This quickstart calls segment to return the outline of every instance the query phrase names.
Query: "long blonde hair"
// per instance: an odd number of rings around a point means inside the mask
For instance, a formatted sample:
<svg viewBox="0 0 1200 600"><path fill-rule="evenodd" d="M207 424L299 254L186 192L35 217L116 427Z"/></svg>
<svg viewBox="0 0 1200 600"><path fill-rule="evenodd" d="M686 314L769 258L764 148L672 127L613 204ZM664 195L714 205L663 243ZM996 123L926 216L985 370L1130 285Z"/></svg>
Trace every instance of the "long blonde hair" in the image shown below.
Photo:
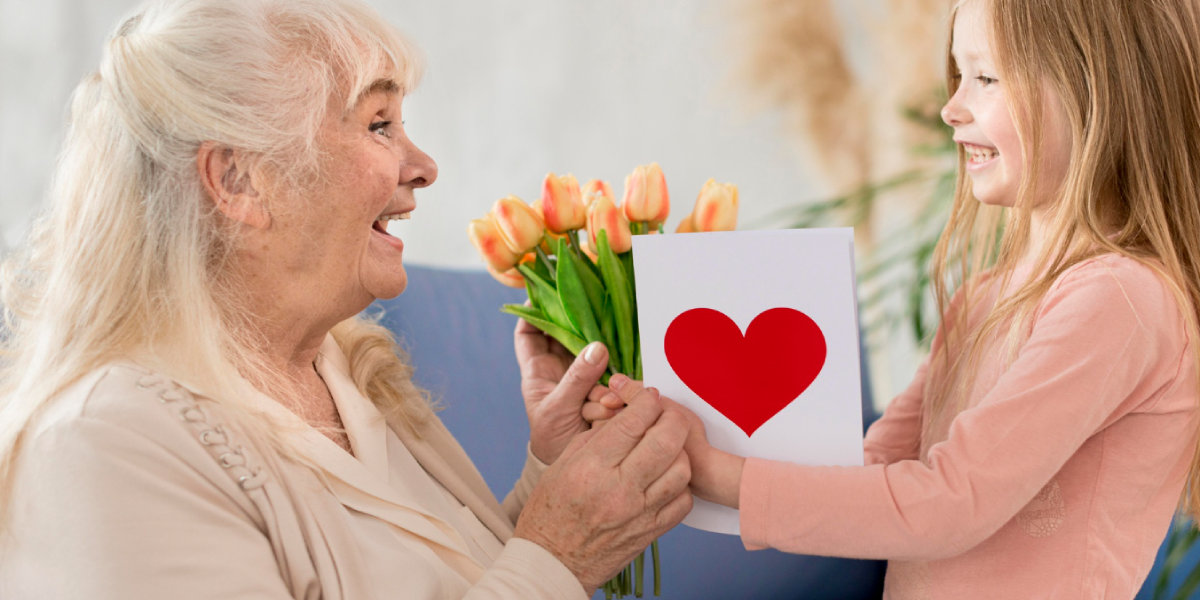
<svg viewBox="0 0 1200 600"><path fill-rule="evenodd" d="M1024 175L1014 209L986 206L974 199L965 171L966 156L960 147L958 183L953 210L930 267L942 320L941 340L935 347L927 386L922 435L922 453L963 407L986 340L1006 340L1010 361L1038 303L1064 271L1098 254L1114 253L1137 260L1155 270L1173 291L1184 318L1198 374L1200 355L1197 351L1200 282L1200 6L1189 0L986 0L993 45L1023 149ZM1054 194L1048 235L1033 262L1033 277L988 310L982 322L971 322L972 303L978 303L985 271L992 283L1007 286L1014 269L1031 242L1031 210L1036 200ZM1038 189L1044 127L1042 109L1047 90L1060 100L1071 129L1071 163L1061 190ZM1183 500L1183 510L1200 517L1200 448L1196 448ZM951 95L957 90L957 64L949 54L947 80Z"/></svg>
<svg viewBox="0 0 1200 600"><path fill-rule="evenodd" d="M5 322L0 380L0 532L4 523L24 436L56 395L89 372L114 361L135 360L182 381L200 385L209 397L239 411L238 399L283 377L262 358L253 328L247 328L229 258L238 246L202 189L195 161L200 144L210 141L243 151L254 161L299 185L321 176L322 154L316 135L328 110L348 109L379 75L391 76L405 92L416 86L422 68L414 49L374 11L356 0L166 0L151 3L121 24L107 42L99 70L85 78L73 93L67 134L50 189L48 210L34 227L26 246L7 259L0 282ZM354 382L383 409L414 423L428 416L428 396L412 384L410 369L386 329L357 318L339 324L332 333L349 358ZM243 410L250 426L273 443L281 443L262 419Z"/></svg>

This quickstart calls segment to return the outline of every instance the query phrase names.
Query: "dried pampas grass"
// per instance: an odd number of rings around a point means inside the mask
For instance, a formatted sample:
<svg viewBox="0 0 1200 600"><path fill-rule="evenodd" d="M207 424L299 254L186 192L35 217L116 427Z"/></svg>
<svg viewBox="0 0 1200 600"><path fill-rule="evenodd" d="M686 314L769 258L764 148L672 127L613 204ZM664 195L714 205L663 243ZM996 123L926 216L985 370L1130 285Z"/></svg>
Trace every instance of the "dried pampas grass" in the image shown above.
<svg viewBox="0 0 1200 600"><path fill-rule="evenodd" d="M843 29L829 0L739 0L733 7L739 28L736 44L742 56L735 81L758 109L779 110L795 136L809 145L825 170L826 179L843 190L860 186L870 174L869 135L869 109L847 58L843 41Z"/></svg>

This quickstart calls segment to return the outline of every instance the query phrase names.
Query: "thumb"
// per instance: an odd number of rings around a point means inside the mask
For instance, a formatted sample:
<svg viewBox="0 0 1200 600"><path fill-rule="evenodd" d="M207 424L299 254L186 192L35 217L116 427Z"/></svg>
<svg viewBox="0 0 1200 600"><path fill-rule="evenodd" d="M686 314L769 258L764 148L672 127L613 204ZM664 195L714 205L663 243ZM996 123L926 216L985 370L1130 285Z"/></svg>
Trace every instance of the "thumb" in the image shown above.
<svg viewBox="0 0 1200 600"><path fill-rule="evenodd" d="M584 348L575 359L553 391L545 399L545 404L556 404L567 403L581 407L607 368L608 360L608 351L602 342L593 342Z"/></svg>

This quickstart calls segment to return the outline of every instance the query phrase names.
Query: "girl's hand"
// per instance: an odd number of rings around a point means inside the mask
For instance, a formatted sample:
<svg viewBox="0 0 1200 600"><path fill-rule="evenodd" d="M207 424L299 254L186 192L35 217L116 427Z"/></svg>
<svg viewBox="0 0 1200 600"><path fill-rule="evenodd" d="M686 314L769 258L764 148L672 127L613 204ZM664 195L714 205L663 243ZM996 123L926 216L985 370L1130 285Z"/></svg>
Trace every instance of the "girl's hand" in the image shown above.
<svg viewBox="0 0 1200 600"><path fill-rule="evenodd" d="M690 429L684 450L688 454L692 469L691 491L699 498L734 508L739 507L740 483L745 458L714 448L708 442L703 422L696 414L669 398L660 396L656 388L650 387L646 391L661 399L664 404L678 410L688 417ZM593 429L601 427L624 409L625 404L617 394L606 390L598 390L583 407L583 418L592 423Z"/></svg>
<svg viewBox="0 0 1200 600"><path fill-rule="evenodd" d="M593 429L599 428L620 413L625 406L625 402L614 392L603 386L597 386L589 395L588 400L582 407L582 418L590 423ZM648 387L647 391L657 395L657 389Z"/></svg>
<svg viewBox="0 0 1200 600"><path fill-rule="evenodd" d="M598 399L611 392L605 387L596 384L607 367L608 353L603 344L596 343L586 347L579 357L574 357L557 342L524 320L519 320L514 334L515 350L522 377L522 393L530 427L530 449L534 456L544 463L553 464L575 435L589 429L590 425L583 418L581 409L585 401L591 397Z"/></svg>
<svg viewBox="0 0 1200 600"><path fill-rule="evenodd" d="M708 442L703 422L696 414L679 404L663 396L663 403L680 411L688 417L690 424L689 434L684 447L688 455L692 470L690 489L696 497L736 509L740 506L740 484L745 458L715 448Z"/></svg>
<svg viewBox="0 0 1200 600"><path fill-rule="evenodd" d="M588 594L614 575L656 538L680 522L692 508L692 495L688 493L689 461L683 449L690 425L686 416L626 377L615 376L611 383L629 407L602 429L576 436L562 454L561 458L543 474L521 513L512 536L533 541L551 553L575 574Z"/></svg>

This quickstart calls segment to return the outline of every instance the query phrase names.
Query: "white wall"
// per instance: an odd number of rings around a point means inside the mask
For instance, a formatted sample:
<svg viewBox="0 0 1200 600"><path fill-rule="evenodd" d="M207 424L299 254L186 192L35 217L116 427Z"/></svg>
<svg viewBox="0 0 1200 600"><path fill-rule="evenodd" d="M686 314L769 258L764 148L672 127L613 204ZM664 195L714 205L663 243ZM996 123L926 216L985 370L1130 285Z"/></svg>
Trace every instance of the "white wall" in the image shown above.
<svg viewBox="0 0 1200 600"><path fill-rule="evenodd" d="M794 146L771 117L746 118L738 107L739 96L729 88L731 62L724 4L717 0L606 1L522 0L373 1L389 20L414 38L427 55L428 73L420 89L404 103L409 135L440 163L439 182L418 194L419 207L411 222L392 225L407 244L406 259L415 263L474 268L481 266L465 236L466 223L486 211L494 200L512 192L532 202L547 171L608 179L621 194L623 176L637 164L658 161L664 168L674 203L672 226L688 211L706 177L740 184L744 224L753 225L774 208L817 196L814 182L802 171ZM75 82L97 66L104 37L138 3L128 0L0 0L0 220L5 243L10 247L21 238L40 199L59 144L67 97Z"/></svg>
<svg viewBox="0 0 1200 600"><path fill-rule="evenodd" d="M735 26L728 21L739 0L367 0L418 43L427 55L427 78L405 104L406 127L413 140L437 160L441 172L435 185L418 193L419 207L411 221L393 223L391 231L405 239L407 262L478 270L483 267L464 234L468 221L485 213L496 199L510 193L534 201L547 170L609 180L620 195L624 176L637 164L658 161L664 168L673 199L671 229L690 210L696 194L708 176L740 185L743 229L774 226L766 217L775 209L818 198L827 193L775 115L749 116L742 107L744 98L732 85L737 62ZM73 85L97 67L104 38L139 2L132 0L0 0L0 238L7 249L20 242L40 203L61 137L66 104ZM880 357L878 374L901 370L897 377L876 377L877 396L883 403L912 376L909 343ZM849 28L851 57L861 69L870 40L859 11L874 12L875 0L836 4Z"/></svg>

